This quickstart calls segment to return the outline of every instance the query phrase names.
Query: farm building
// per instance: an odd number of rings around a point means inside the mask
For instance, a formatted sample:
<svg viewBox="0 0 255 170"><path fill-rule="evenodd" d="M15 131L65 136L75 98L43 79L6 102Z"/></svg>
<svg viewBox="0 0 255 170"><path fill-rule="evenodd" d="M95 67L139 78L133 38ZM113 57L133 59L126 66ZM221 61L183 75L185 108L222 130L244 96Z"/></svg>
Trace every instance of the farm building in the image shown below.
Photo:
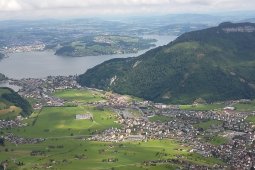
<svg viewBox="0 0 255 170"><path fill-rule="evenodd" d="M93 118L93 115L91 113L87 113L85 114L77 114L75 118L77 119L75 120L89 119Z"/></svg>

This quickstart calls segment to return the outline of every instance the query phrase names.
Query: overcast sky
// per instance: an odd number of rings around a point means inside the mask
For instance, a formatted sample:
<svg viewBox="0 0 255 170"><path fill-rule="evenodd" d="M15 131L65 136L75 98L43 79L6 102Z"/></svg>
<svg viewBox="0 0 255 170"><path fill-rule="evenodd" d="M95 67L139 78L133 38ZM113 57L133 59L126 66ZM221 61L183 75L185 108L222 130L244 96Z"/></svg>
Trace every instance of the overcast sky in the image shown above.
<svg viewBox="0 0 255 170"><path fill-rule="evenodd" d="M255 10L255 0L0 0L0 19L13 19L20 18L25 19L48 18L76 17L93 16L109 16L132 15L158 15L172 13L207 13L218 12L251 10Z"/></svg>

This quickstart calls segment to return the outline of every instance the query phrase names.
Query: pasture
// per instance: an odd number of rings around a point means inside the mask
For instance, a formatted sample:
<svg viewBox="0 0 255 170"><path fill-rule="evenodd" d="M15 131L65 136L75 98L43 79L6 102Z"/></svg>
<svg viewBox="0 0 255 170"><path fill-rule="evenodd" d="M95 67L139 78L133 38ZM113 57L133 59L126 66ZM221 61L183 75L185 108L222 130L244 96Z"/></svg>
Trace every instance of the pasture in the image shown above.
<svg viewBox="0 0 255 170"><path fill-rule="evenodd" d="M202 111L216 110L220 110L224 108L224 104L199 104L195 105L180 105L180 109L183 110L187 110Z"/></svg>
<svg viewBox="0 0 255 170"><path fill-rule="evenodd" d="M189 148L178 143L178 142L171 140L152 140L148 142L129 142L115 143L93 142L72 138L54 138L56 139L51 139L39 144L20 145L16 146L12 144L8 144L4 147L0 147L1 151L0 158L2 160L8 160L13 169L51 169L68 170L72 169L79 170L125 170L129 169L140 170L146 169L151 170L155 169L159 170L174 169L182 165L167 163L169 164L158 164L155 166L147 166L142 163L145 161L153 160L176 159L180 159L203 165L212 165L216 163L222 163L221 161L213 158L206 158L194 153L189 153ZM13 161L25 163L23 166L17 166ZM36 152L41 154L32 156L31 152ZM4 150L8 147L8 151Z"/></svg>
<svg viewBox="0 0 255 170"><path fill-rule="evenodd" d="M10 132L18 134L22 136L33 137L41 137L46 138L63 137L83 135L89 135L93 132L102 130L113 127L119 127L120 125L114 122L116 119L116 113L109 110L99 110L95 107L83 106L76 107L44 107L41 111L37 113L32 115L30 119L25 121L29 124L26 127L9 130ZM76 120L75 118L76 114L85 114L89 113L93 115L93 120Z"/></svg>
<svg viewBox="0 0 255 170"><path fill-rule="evenodd" d="M84 89L82 90L73 89L69 89L67 90L60 90L54 93L55 96L66 100L69 101L73 101L86 103L91 102L103 101L104 99L104 95L101 93L97 91Z"/></svg>
<svg viewBox="0 0 255 170"><path fill-rule="evenodd" d="M177 163L160 163L153 166L144 164L145 161L156 160L164 160L168 159L179 160L196 164L213 166L215 164L222 164L221 160L213 158L207 158L195 153L190 153L190 147L177 141L171 139L155 140L150 140L146 142L123 142L117 143L93 141L86 140L88 136L106 129L113 127L121 127L121 125L114 122L118 119L116 113L109 109L86 106L85 103L103 100L104 96L100 93L96 93L84 90L69 90L65 91L59 91L54 94L57 96L63 98L71 102L76 101L84 104L74 107L45 107L40 111L34 113L27 119L22 120L29 125L21 128L5 129L1 129L1 134L9 133L14 133L15 135L30 138L46 138L44 142L36 144L23 144L15 145L6 141L4 146L0 146L0 160L8 160L8 170L14 169L23 170L37 169L40 170L46 169L63 170L131 170L168 170L180 168L184 166ZM93 115L93 119L83 120L76 120L75 117L78 114L89 114ZM154 117L153 121L165 121L169 117Z"/></svg>

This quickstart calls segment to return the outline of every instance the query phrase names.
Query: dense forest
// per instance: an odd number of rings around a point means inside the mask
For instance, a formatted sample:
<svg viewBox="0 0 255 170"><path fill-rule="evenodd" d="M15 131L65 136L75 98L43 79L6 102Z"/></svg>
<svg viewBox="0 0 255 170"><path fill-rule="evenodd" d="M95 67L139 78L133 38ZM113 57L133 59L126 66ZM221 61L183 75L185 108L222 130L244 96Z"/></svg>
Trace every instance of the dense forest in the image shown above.
<svg viewBox="0 0 255 170"><path fill-rule="evenodd" d="M154 49L136 58L120 59L114 59L103 63L89 70L78 77L78 81L82 86L94 87L114 91L123 94L129 94L158 102L173 103L191 103L196 99L201 98L209 102L246 98L255 98L255 24L247 23L241 23L237 24L229 23L223 23L215 27L183 34L174 41L165 46Z"/></svg>

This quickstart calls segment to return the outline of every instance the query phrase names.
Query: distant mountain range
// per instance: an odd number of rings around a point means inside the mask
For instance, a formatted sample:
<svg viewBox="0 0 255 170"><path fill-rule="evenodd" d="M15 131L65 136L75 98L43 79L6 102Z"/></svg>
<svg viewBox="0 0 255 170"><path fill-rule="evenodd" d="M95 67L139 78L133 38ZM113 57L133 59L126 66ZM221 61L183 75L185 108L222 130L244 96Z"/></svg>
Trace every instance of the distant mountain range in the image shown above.
<svg viewBox="0 0 255 170"><path fill-rule="evenodd" d="M123 94L128 94L140 97L157 102L174 103L191 103L196 99L201 98L209 102L246 98L255 98L255 24L249 23L223 23L218 26L198 31L189 32L182 35L174 41L165 46L155 48L136 58L116 59L107 61L89 70L78 77L78 81L82 86L94 87L107 90L111 90Z"/></svg>
<svg viewBox="0 0 255 170"><path fill-rule="evenodd" d="M255 18L251 18L247 19L241 21L243 22L246 22L255 23Z"/></svg>

